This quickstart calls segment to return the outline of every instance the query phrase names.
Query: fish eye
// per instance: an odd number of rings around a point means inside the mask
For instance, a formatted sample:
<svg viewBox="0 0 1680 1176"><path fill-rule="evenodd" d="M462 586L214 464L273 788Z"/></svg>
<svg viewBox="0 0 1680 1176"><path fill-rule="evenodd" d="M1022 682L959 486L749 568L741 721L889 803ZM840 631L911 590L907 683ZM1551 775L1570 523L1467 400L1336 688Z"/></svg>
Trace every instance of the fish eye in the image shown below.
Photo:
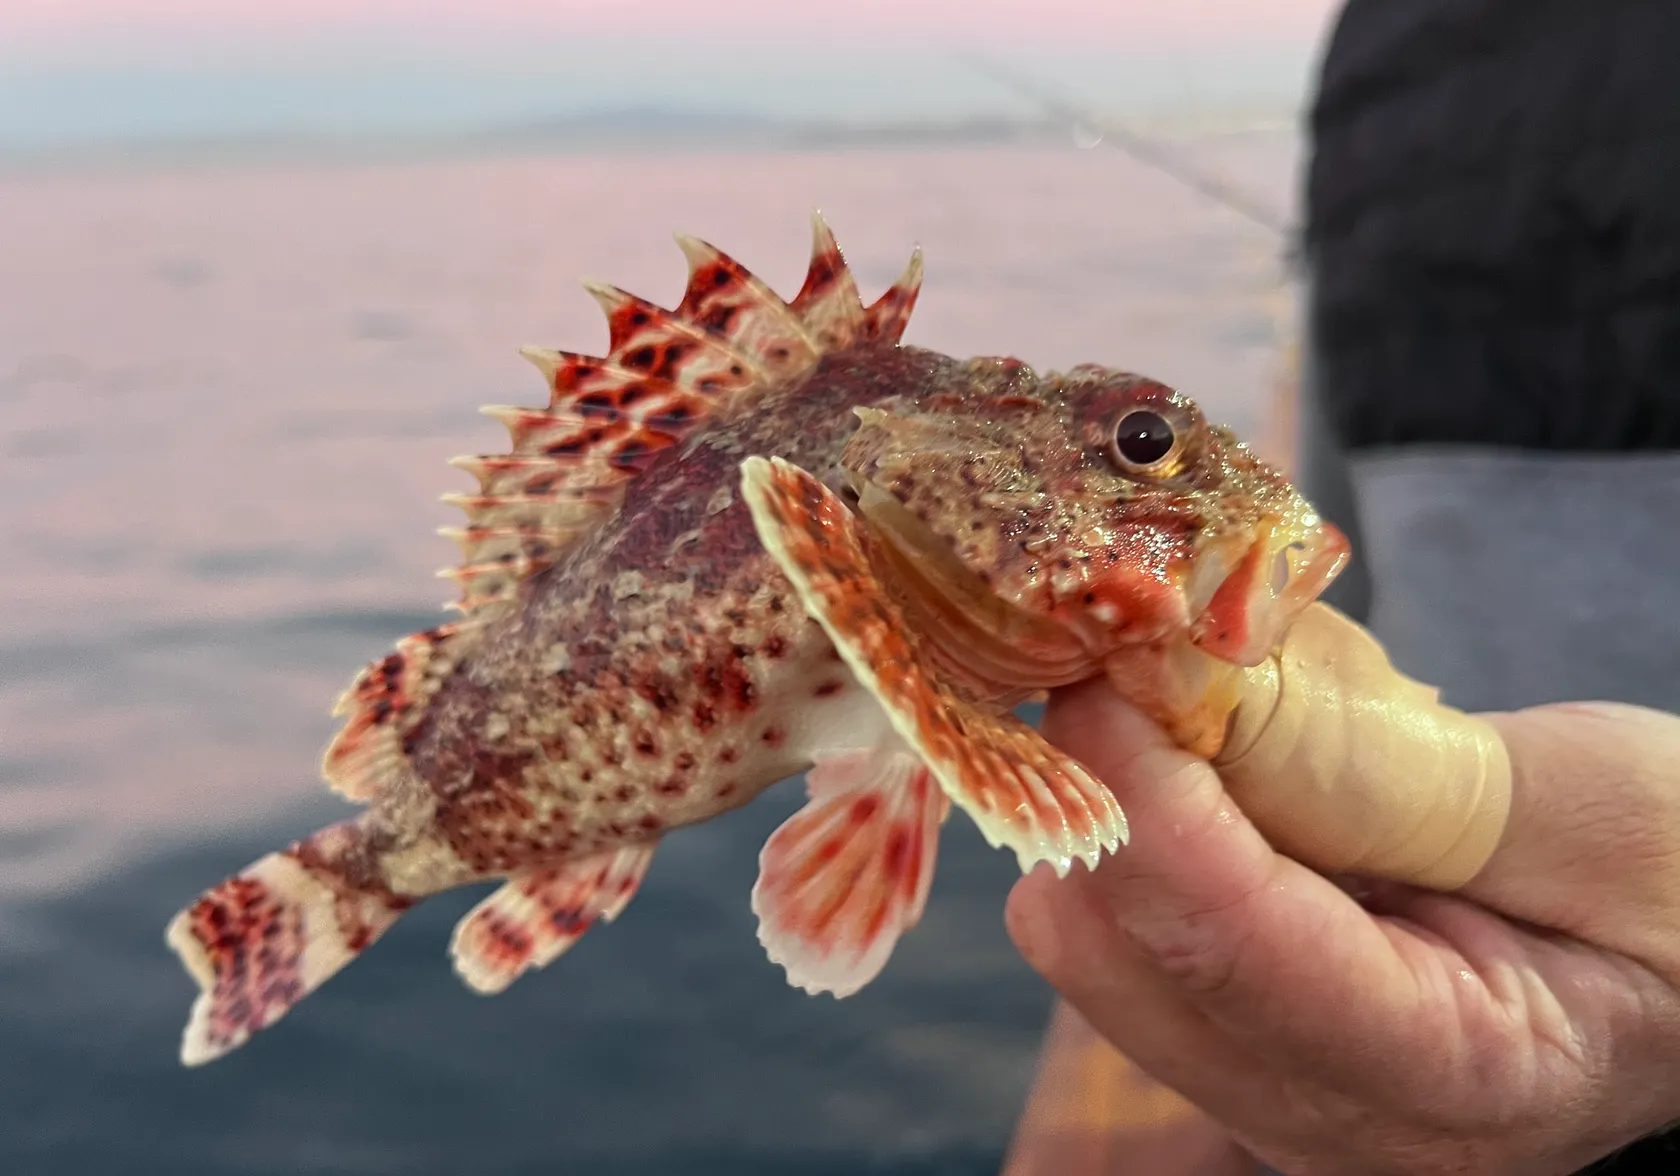
<svg viewBox="0 0 1680 1176"><path fill-rule="evenodd" d="M1177 436L1172 424L1159 413L1145 409L1135 409L1125 414L1116 425L1113 442L1114 452L1123 466L1140 472L1155 466L1169 456L1176 448Z"/></svg>

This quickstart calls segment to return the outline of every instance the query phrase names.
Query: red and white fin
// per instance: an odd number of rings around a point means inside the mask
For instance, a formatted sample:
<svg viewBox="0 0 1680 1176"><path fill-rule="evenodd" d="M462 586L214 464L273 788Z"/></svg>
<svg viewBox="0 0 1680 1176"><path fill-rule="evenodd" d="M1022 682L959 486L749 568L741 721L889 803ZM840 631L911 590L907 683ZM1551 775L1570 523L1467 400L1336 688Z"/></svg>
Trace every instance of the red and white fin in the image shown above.
<svg viewBox="0 0 1680 1176"><path fill-rule="evenodd" d="M335 791L352 801L367 802L378 797L402 766L404 735L418 720L423 705L453 669L473 640L463 623L455 622L410 635L399 641L392 653L366 667L336 701L332 714L347 718L323 756L322 772Z"/></svg>
<svg viewBox="0 0 1680 1176"><path fill-rule="evenodd" d="M1076 858L1093 868L1103 852L1113 852L1128 837L1125 816L1111 793L1079 764L1011 714L986 712L965 699L944 680L938 657L905 618L877 571L871 553L876 542L865 526L827 486L789 462L755 457L743 463L743 492L762 543L796 588L806 611L820 623L855 676L881 704L899 735L926 763L951 799L973 819L990 844L1013 849L1024 873L1043 860L1065 875Z"/></svg>
<svg viewBox="0 0 1680 1176"><path fill-rule="evenodd" d="M920 289L923 267L920 249L914 250L906 269L896 282L871 307L863 308L854 277L832 232L820 214L814 212L812 258L804 284L790 306L822 351L835 351L860 342L898 342L906 328Z"/></svg>
<svg viewBox="0 0 1680 1176"><path fill-rule="evenodd" d="M526 971L544 967L563 955L596 921L613 921L636 893L652 859L654 842L611 850L549 867L529 868L509 876L508 880L464 916L456 926L449 949L457 972L471 989L485 995L502 992Z"/></svg>
<svg viewBox="0 0 1680 1176"><path fill-rule="evenodd" d="M320 831L285 850L266 856L206 893L171 921L165 938L200 989L183 1036L180 1056L184 1065L197 1066L224 1056L276 1021L379 938L415 902L371 880L361 823L353 819Z"/></svg>
<svg viewBox="0 0 1680 1176"><path fill-rule="evenodd" d="M771 834L760 855L760 875L752 893L752 908L759 920L759 937L771 961L785 967L789 983L810 993L830 992L838 999L855 993L881 972L900 936L920 920L935 869L939 831L950 803L916 756L895 743L892 747L820 757L808 776L809 802Z"/></svg>
<svg viewBox="0 0 1680 1176"><path fill-rule="evenodd" d="M923 259L919 248L914 251L905 269L890 287L872 304L865 309L864 337L873 341L898 343L907 327L917 301L923 276Z"/></svg>
<svg viewBox="0 0 1680 1176"><path fill-rule="evenodd" d="M795 377L809 368L821 355L820 345L789 305L742 265L707 242L680 232L675 237L690 266L689 282L677 314L688 321L705 324L711 330L726 334L739 349L753 357L759 370L775 380Z"/></svg>

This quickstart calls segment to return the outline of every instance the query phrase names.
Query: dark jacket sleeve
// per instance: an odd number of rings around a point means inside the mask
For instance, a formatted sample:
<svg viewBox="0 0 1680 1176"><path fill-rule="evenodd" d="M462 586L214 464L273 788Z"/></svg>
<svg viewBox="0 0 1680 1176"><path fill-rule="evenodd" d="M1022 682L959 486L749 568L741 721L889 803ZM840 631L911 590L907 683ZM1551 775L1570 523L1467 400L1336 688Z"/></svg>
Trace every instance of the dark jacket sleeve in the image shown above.
<svg viewBox="0 0 1680 1176"><path fill-rule="evenodd" d="M1318 365L1310 348L1304 350L1299 378L1295 469L1292 473L1297 486L1322 516L1340 528L1350 541L1352 553L1348 564L1321 599L1362 624L1369 620L1372 589L1363 554L1364 546L1357 502L1345 451L1333 433L1323 409Z"/></svg>
<svg viewBox="0 0 1680 1176"><path fill-rule="evenodd" d="M1304 250L1312 272L1310 323L1326 412L1337 437L1350 447L1467 442L1542 448L1616 450L1680 448L1680 25L1680 4L1662 0L1349 0L1327 45L1311 116L1311 157L1306 176Z"/></svg>
<svg viewBox="0 0 1680 1176"><path fill-rule="evenodd" d="M1680 450L1680 5L1674 0L1349 0L1328 43L1313 107L1303 246L1310 288L1300 447L1303 489L1358 542L1358 513L1345 466L1348 455L1368 448L1462 443L1560 450ZM1587 1170L1593 1173L1680 1172L1680 1132L1641 1142ZM1357 563L1335 603L1363 618L1373 587Z"/></svg>

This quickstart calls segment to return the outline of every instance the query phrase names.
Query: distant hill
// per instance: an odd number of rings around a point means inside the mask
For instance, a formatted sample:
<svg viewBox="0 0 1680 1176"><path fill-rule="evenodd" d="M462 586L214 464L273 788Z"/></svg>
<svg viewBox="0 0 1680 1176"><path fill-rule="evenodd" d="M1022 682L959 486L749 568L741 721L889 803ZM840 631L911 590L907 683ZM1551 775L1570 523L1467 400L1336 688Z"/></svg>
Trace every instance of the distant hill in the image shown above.
<svg viewBox="0 0 1680 1176"><path fill-rule="evenodd" d="M565 142L693 136L698 139L736 138L772 134L783 125L779 121L754 112L724 108L702 109L650 104L606 108L562 116L537 118L523 122L510 122L470 132L460 137L463 141L505 141L544 140Z"/></svg>
<svg viewBox="0 0 1680 1176"><path fill-rule="evenodd" d="M794 150L825 150L895 146L980 145L1089 138L1090 132L1062 118L984 116L883 121L801 120L726 108L711 109L644 104L601 108L576 114L515 120L457 132L369 134L289 131L164 136L158 135L54 145L0 145L0 165L14 168L56 164L177 162L286 157L379 158L490 153L555 153L646 150L652 148ZM1216 111L1181 113L1168 118L1126 119L1127 129L1172 134L1265 129L1283 124L1293 113L1246 110L1223 114Z"/></svg>

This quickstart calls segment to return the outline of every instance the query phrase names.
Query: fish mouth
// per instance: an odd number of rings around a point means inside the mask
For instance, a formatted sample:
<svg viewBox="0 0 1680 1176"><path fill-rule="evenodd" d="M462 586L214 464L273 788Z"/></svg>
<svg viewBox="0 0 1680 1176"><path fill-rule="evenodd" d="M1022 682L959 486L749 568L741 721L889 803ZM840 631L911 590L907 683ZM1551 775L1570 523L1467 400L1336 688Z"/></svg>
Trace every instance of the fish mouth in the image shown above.
<svg viewBox="0 0 1680 1176"><path fill-rule="evenodd" d="M1300 612L1317 599L1346 566L1352 549L1344 534L1330 522L1310 515L1299 519L1269 519L1230 570L1223 569L1204 607L1197 612L1190 631L1191 643L1214 657L1248 667L1264 661Z"/></svg>
<svg viewBox="0 0 1680 1176"><path fill-rule="evenodd" d="M1020 691L1024 695L1084 680L1100 670L1101 656L1078 632L1063 623L1035 615L1010 603L958 559L948 542L936 534L894 496L865 479L847 473L848 498L878 540L886 569L913 626L934 645L948 665L977 680L976 686Z"/></svg>

